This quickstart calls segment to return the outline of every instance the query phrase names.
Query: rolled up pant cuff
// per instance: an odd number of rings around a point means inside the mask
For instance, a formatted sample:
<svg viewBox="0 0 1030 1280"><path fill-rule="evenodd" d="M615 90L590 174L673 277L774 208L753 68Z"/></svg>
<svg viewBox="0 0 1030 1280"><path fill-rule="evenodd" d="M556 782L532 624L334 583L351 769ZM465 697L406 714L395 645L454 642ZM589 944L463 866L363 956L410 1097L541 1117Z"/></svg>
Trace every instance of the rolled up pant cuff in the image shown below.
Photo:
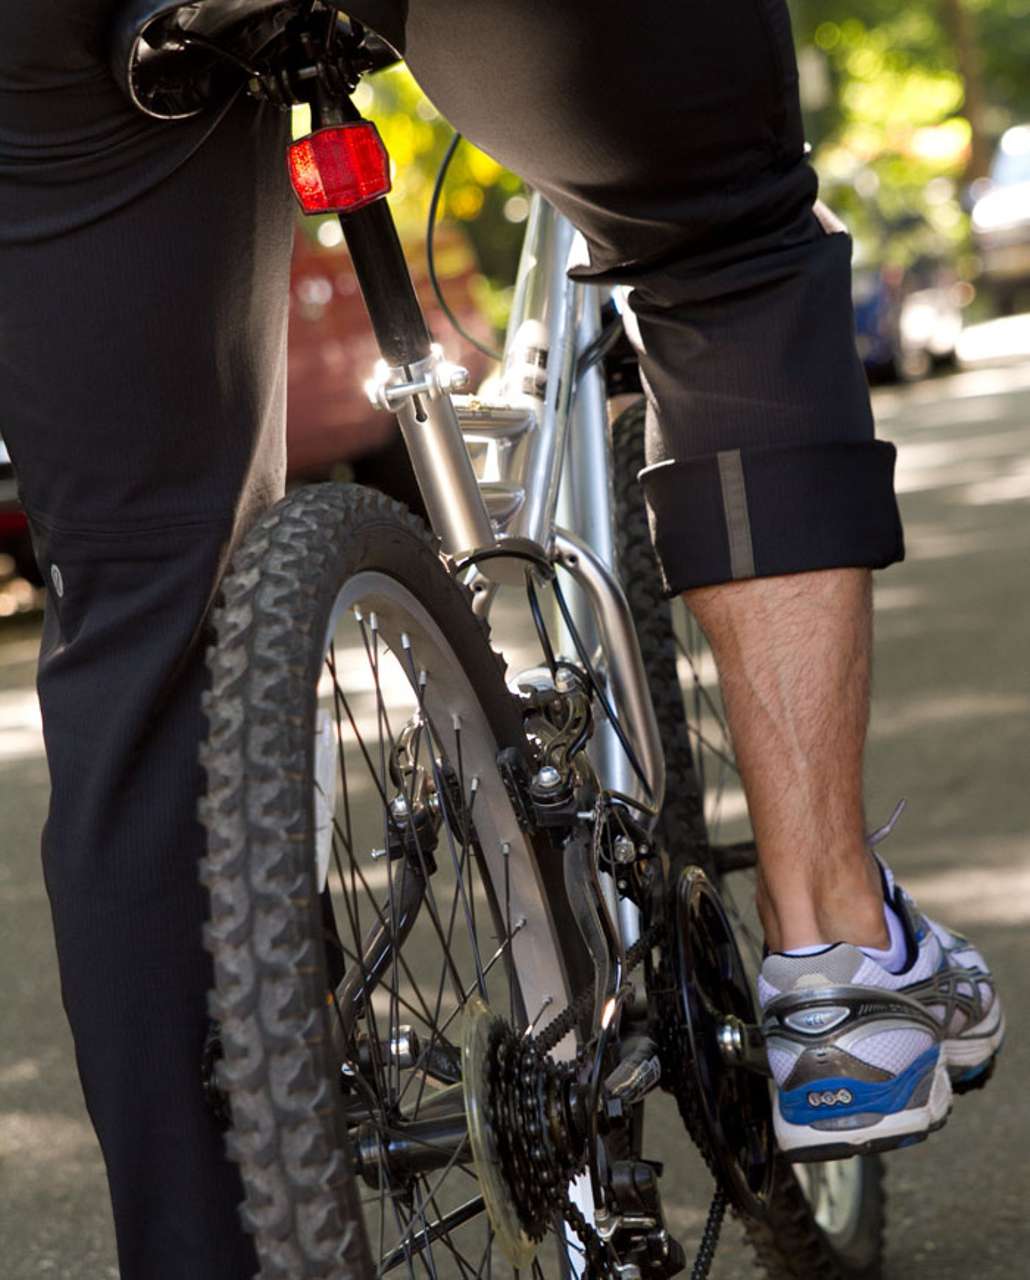
<svg viewBox="0 0 1030 1280"><path fill-rule="evenodd" d="M681 461L666 461L644 469L639 475L650 511L656 549L669 596L694 587L744 579L846 567L881 568L904 558L903 535L893 487L896 450L889 442L877 441L749 448L722 451Z"/></svg>

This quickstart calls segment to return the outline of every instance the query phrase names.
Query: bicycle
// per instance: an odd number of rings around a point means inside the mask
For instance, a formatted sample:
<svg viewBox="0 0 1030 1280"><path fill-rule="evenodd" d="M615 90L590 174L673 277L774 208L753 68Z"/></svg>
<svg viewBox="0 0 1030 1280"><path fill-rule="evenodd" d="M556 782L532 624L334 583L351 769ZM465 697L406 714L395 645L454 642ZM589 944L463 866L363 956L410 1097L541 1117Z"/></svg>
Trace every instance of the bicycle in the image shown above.
<svg viewBox="0 0 1030 1280"><path fill-rule="evenodd" d="M320 0L203 0L187 5L135 0L117 27L116 70L139 108L164 120L194 114L231 89L312 110L313 133L290 147L291 177L306 211L337 211L383 359L368 390L374 404L397 415L433 530L388 498L347 484L297 489L255 524L236 553L214 622L203 814L220 1054L209 1044L209 1094L230 1123L229 1147L241 1170L263 1276L363 1279L401 1269L466 1278L505 1269L639 1280L675 1275L686 1257L665 1224L658 1168L644 1156L644 1111L662 1089L670 1094L718 1184L692 1274L707 1275L727 1204L737 1211L768 1275L870 1280L879 1274L883 1224L881 1169L875 1157L795 1169L775 1155L764 1049L751 982L760 948L745 884L757 860L747 829L733 831L735 766L712 672L698 629L664 600L636 475L643 463L643 409L637 399L607 429L608 400L639 385L617 295L568 278L574 229L534 194L497 388L472 396L427 333L386 203L389 163L377 134L350 102L361 77L395 59L388 46ZM501 587L522 589L537 653L508 678L487 623Z"/></svg>

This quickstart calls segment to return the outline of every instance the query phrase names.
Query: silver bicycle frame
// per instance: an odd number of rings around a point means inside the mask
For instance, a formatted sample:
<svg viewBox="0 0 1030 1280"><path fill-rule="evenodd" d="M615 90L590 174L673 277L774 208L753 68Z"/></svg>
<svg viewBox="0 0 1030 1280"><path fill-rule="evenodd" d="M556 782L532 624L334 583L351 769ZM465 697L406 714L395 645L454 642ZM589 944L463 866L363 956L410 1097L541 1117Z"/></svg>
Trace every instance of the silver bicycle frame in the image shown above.
<svg viewBox="0 0 1030 1280"><path fill-rule="evenodd" d="M383 368L369 390L373 401L396 412L435 532L455 566L475 563L471 576L477 612L488 613L499 583L523 583L528 557L567 571L573 582L566 593L571 619L640 764L640 779L606 717L598 717L589 752L604 786L630 796L656 818L665 796L665 761L634 623L616 569L606 390L599 365L576 378L577 358L601 332L599 291L571 281L567 273L577 236L572 226L537 194L533 196L519 265L501 369L495 386L479 395L454 395L463 374L446 363L438 349L418 366ZM601 876L610 915L616 918L624 947L640 936L639 912L632 902L617 895L613 879ZM589 1181L583 1176L569 1190L590 1220L595 1210ZM572 638L561 628L561 652L574 657ZM569 1274L576 1280L581 1268L572 1262Z"/></svg>
<svg viewBox="0 0 1030 1280"><path fill-rule="evenodd" d="M527 553L566 569L576 586L567 593L574 624L605 679L610 699L640 763L644 780L638 779L607 720L599 723L591 753L606 786L624 793L657 814L665 792L664 758L633 621L615 566L605 388L600 368L595 366L576 382L576 357L600 332L600 292L568 279L567 271L577 235L570 223L537 195L533 195L497 387L482 395L452 395L461 375L436 355L421 368L382 369L370 393L377 402L397 412L417 477L445 553L458 563L485 550L491 555L476 564L482 610L487 611L497 582L522 582ZM563 636L563 652L574 655L570 637ZM502 556L506 546L523 558ZM469 452L476 458L477 470L468 464Z"/></svg>

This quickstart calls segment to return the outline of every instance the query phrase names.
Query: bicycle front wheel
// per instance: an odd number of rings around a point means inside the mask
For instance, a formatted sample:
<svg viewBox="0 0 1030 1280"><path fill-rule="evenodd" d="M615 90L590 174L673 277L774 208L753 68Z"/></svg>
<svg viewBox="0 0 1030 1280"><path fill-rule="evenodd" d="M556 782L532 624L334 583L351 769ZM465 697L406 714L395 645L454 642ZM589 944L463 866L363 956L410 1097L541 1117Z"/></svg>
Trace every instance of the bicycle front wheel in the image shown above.
<svg viewBox="0 0 1030 1280"><path fill-rule="evenodd" d="M448 575L425 528L393 501L356 486L327 485L298 490L257 524L235 558L216 620L217 640L210 653L209 736L202 756L209 787L202 814L210 837L204 873L212 901L208 940L216 965L215 1009L225 1046L221 1075L232 1105L231 1152L240 1165L246 1193L244 1220L255 1235L264 1280L361 1280L391 1272L470 1280L508 1268L476 1175L462 1084L462 1028L484 1005L518 1029L550 1004L555 1013L571 1001L566 950L575 931L564 921L545 848L521 830L497 763L499 752L526 749L521 718L481 622L471 613L465 590ZM537 1254L531 1269L539 1276L553 1249ZM557 1230L556 1256L572 1247Z"/></svg>

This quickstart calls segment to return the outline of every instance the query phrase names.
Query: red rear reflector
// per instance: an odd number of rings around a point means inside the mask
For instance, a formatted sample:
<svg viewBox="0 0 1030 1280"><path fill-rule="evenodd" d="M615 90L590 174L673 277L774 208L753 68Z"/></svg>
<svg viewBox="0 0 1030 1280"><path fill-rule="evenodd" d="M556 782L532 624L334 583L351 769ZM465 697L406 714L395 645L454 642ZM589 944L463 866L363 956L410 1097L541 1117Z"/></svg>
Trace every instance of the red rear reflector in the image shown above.
<svg viewBox="0 0 1030 1280"><path fill-rule="evenodd" d="M361 208L386 194L391 188L388 155L375 125L366 120L342 125L326 127L290 144L287 155L289 174L297 198L306 213L348 212Z"/></svg>

